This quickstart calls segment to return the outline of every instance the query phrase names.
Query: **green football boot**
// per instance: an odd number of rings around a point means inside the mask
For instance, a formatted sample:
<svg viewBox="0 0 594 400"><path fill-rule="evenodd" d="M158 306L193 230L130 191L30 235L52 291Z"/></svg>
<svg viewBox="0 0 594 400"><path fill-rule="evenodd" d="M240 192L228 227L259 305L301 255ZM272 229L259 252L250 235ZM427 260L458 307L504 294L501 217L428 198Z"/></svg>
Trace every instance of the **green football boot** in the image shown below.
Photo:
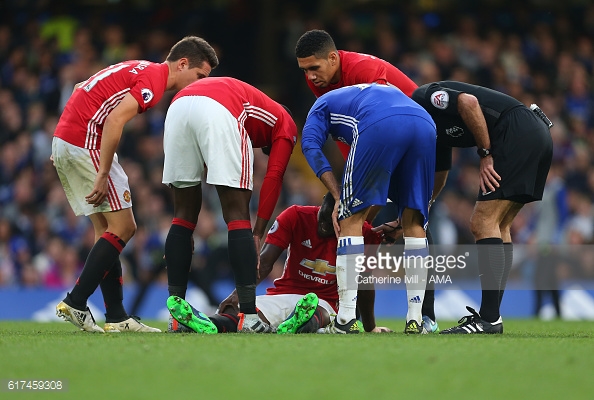
<svg viewBox="0 0 594 400"><path fill-rule="evenodd" d="M297 302L294 310L285 321L280 324L277 329L277 334L294 334L312 318L317 308L319 300L315 293L308 293Z"/></svg>
<svg viewBox="0 0 594 400"><path fill-rule="evenodd" d="M197 333L214 334L218 333L218 329L210 319L206 315L199 311L194 309L187 301L177 296L170 296L167 300L167 307L173 318L183 325L191 329Z"/></svg>

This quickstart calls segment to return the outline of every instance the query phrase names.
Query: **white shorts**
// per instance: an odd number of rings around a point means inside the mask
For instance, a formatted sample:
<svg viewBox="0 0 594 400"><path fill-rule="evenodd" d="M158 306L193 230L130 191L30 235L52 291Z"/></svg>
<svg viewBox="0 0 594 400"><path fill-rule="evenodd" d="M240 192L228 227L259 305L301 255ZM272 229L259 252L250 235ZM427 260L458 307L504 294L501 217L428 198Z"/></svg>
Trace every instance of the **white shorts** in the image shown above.
<svg viewBox="0 0 594 400"><path fill-rule="evenodd" d="M272 327L277 328L293 311L297 302L303 297L303 295L293 294L281 294L277 295L262 295L256 297L256 306L264 315ZM336 313L330 305L329 303L322 299L319 299L319 306L325 309L332 318Z"/></svg>
<svg viewBox="0 0 594 400"><path fill-rule="evenodd" d="M99 165L100 155L100 150L91 150L75 146L55 136L52 143L52 154L56 170L66 194L68 200L75 214L88 216L95 213L117 211L131 207L132 203L128 178L118 161L117 153L114 157L111 167L108 181L109 193L106 199L100 206L96 207L86 202L85 197L92 192Z"/></svg>
<svg viewBox="0 0 594 400"><path fill-rule="evenodd" d="M241 121L237 120L224 106L209 97L199 96L184 96L173 102L167 111L164 130L164 154L163 183L179 188L195 186L200 183L206 166L207 170L206 180L208 184L253 190L253 151L250 139Z"/></svg>

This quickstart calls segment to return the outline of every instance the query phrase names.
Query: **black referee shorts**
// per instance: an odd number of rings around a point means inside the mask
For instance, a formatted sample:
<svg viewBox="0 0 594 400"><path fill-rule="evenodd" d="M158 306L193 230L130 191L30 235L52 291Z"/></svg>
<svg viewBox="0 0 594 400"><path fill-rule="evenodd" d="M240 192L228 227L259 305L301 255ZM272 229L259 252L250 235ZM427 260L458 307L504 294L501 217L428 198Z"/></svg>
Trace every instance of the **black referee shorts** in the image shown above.
<svg viewBox="0 0 594 400"><path fill-rule="evenodd" d="M504 199L524 204L529 202L541 200L552 159L553 145L549 129L541 119L536 116L534 112L526 107L516 107L502 117L491 137L491 147L494 163L494 169L501 176L500 187L494 191L484 194L479 191L477 201L484 201L498 199Z"/></svg>

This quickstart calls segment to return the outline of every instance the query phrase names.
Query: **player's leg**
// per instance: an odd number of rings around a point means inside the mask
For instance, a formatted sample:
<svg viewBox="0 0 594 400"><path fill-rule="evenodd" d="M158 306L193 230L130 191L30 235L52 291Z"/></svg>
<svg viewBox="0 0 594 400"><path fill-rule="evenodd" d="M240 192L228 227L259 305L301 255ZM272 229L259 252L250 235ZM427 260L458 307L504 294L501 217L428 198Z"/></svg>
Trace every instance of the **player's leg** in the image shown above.
<svg viewBox="0 0 594 400"><path fill-rule="evenodd" d="M129 319L123 305L123 288L122 269L120 259L121 258L117 257L112 267L103 277L100 283L100 287L103 297L106 310L105 316L107 324L114 322L120 322ZM108 230L108 223L106 218L102 213L90 215L95 231L95 244L99 241L104 233Z"/></svg>
<svg viewBox="0 0 594 400"><path fill-rule="evenodd" d="M341 206L339 209L339 214L340 236L338 240L337 250L336 269L337 284L340 308L335 319L335 327L343 333L360 333L359 324L356 318L357 292L358 292L357 277L357 273L354 268L356 258L364 255L364 239L362 233L362 227L367 217L370 207L364 208L345 218L344 217L346 208ZM347 211L347 215L351 213L351 211Z"/></svg>
<svg viewBox="0 0 594 400"><path fill-rule="evenodd" d="M277 333L281 334L294 333L315 333L320 328L319 323L317 325L318 317L311 321L315 314L318 306L319 299L315 293L308 293L298 300L292 312L277 328Z"/></svg>
<svg viewBox="0 0 594 400"><path fill-rule="evenodd" d="M476 241L477 246L479 270L482 293L480 311L476 312L472 307L466 307L471 314L463 318L460 325L440 332L444 334L503 333L503 325L499 311L499 291L505 267L505 255L501 235L500 226L504 218L513 207L514 203L508 200L498 199L497 200L477 201L471 219L470 226Z"/></svg>
<svg viewBox="0 0 594 400"><path fill-rule="evenodd" d="M105 269L100 284L106 308L106 323L104 328L105 332L161 332L160 329L150 327L140 322L139 318L128 315L123 304L123 283L122 270L119 256L123 247L131 238L134 233L136 227L131 208L104 214L98 219L107 221L106 231L100 237L91 250L87 263L95 266L106 265L115 257L109 270ZM129 228L133 226L134 231Z"/></svg>
<svg viewBox="0 0 594 400"><path fill-rule="evenodd" d="M194 186L178 188L172 185L174 204L174 216L165 241L164 255L168 282L168 290L169 296L176 296L184 299L186 295L193 253L193 234L201 207L202 198L201 189L201 184ZM182 333L191 332L185 325L179 323L171 314L169 317L168 332Z"/></svg>
<svg viewBox="0 0 594 400"><path fill-rule="evenodd" d="M344 168L338 218L340 227L340 235L337 249L336 272L340 307L335 320L335 327L344 333L358 333L359 329L356 317L357 284L356 259L364 256L364 239L362 235L362 227L373 205L385 205L388 194L388 190L390 179L390 173L401 157L404 151L393 135L385 135L393 129L392 121L389 117L366 128L364 133L356 133Z"/></svg>
<svg viewBox="0 0 594 400"><path fill-rule="evenodd" d="M188 97L182 97L171 104L167 112L164 129L164 161L162 182L172 188L174 204L174 217L165 242L165 259L167 266L168 285L169 295L185 298L192 257L192 236L196 226L202 202L201 184L204 171L204 159L201 138L209 133L202 129L203 122L209 120L208 108L201 105L200 98Z"/></svg>
<svg viewBox="0 0 594 400"><path fill-rule="evenodd" d="M201 184L187 187L178 187L172 186L173 191L174 209L174 217L165 242L165 261L167 265L168 289L170 296L177 296L183 299L185 297L187 289L189 272L193 255L192 237L197 223L202 201Z"/></svg>
<svg viewBox="0 0 594 400"><path fill-rule="evenodd" d="M409 208L405 208L402 212L401 218L405 243L404 248L405 255L404 260L406 292L407 292L407 304L408 308L406 318L406 323L404 332L410 334L427 333L422 322L422 305L424 298L427 276L426 260L429 254L427 243L425 235L424 224L425 216L418 210Z"/></svg>
<svg viewBox="0 0 594 400"><path fill-rule="evenodd" d="M280 334L315 333L320 329L330 324L331 320L330 313L334 314L334 310L327 301L318 298L315 293L309 293L305 295L295 294L261 295L256 298L257 307L262 319L268 322Z"/></svg>
<svg viewBox="0 0 594 400"><path fill-rule="evenodd" d="M167 301L167 305L171 319L169 332L174 333L204 333L208 334L217 333L236 333L240 321L240 317L236 311L230 306L216 314L207 317L206 315L193 307L185 300L177 296L170 296ZM263 321L268 322L260 312L258 313Z"/></svg>
<svg viewBox="0 0 594 400"><path fill-rule="evenodd" d="M502 300L509 275L512 267L513 259L513 244L511 234L511 226L516 216L523 206L523 204L513 202L513 203L509 210L504 217L500 225L500 230L502 238L504 251L504 268L502 278L499 287L499 307L501 304Z"/></svg>
<svg viewBox="0 0 594 400"><path fill-rule="evenodd" d="M433 270L428 270L428 276L422 308L422 312L423 326L428 333L436 333L440 331L436 320L434 307L435 297L435 288L434 279L431 279L433 275ZM432 252L434 241L428 224L426 231L427 242L430 251L430 255L435 256L437 255Z"/></svg>
<svg viewBox="0 0 594 400"><path fill-rule="evenodd" d="M103 214L93 214L89 217L93 223L98 238L88 256L80 276L71 292L66 296L63 303L80 311L87 309L87 300L102 282L111 274L104 293L108 322L128 319L123 304L123 294L121 280L121 269L115 270L119 264L119 256L124 247L133 234L130 226L136 227L130 207L126 209ZM114 222L110 224L112 217Z"/></svg>
<svg viewBox="0 0 594 400"><path fill-rule="evenodd" d="M405 333L426 333L422 321L422 306L424 299L427 277L426 261L429 254L425 229L428 222L428 210L434 184L435 156L435 129L433 124L425 118L410 116L400 116L395 120L400 128L404 129L407 135L401 135L402 146L407 150L395 166L390 183L390 198L398 204L403 229L405 254L404 261L408 311L406 319Z"/></svg>
<svg viewBox="0 0 594 400"><path fill-rule="evenodd" d="M244 332L270 332L270 326L262 321L258 316L256 308L256 296L257 268L258 258L250 221L249 204L252 190L218 185L216 187L221 204L224 219L228 228L228 248L230 262L234 277L241 312L238 330Z"/></svg>
<svg viewBox="0 0 594 400"><path fill-rule="evenodd" d="M136 226L131 209L132 205L127 177L115 156L110 170L108 183L110 191L107 200L97 207L86 203L85 196L92 190L100 156L99 150L82 149L55 138L53 142L52 151L56 168L70 204L77 215L88 215L94 226L96 241L87 258L82 273L73 289L57 307L57 314L66 318L82 329L90 331L102 331L95 323L87 308L87 300L114 266L124 246L135 233ZM116 315L122 314L121 296L116 287L108 296L111 310Z"/></svg>

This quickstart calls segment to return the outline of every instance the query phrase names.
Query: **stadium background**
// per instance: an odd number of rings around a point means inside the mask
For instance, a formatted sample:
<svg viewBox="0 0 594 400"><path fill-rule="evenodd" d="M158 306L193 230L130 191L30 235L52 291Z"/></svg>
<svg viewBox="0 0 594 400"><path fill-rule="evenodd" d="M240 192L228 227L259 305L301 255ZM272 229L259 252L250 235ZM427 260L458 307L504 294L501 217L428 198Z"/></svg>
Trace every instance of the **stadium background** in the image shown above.
<svg viewBox="0 0 594 400"><path fill-rule="evenodd" d="M515 243L558 246L579 244L584 252L549 263L547 272L517 256L514 279L528 281L544 275L556 275L560 288L567 288L566 281L583 283L563 292L564 317L594 319L594 299L586 284L594 279L594 263L591 250L594 234L594 170L592 156L594 148L594 5L587 1L469 1L444 0L388 1L317 1L231 0L189 1L172 5L157 1L50 1L4 0L0 5L0 299L8 305L13 298L26 299L22 308L1 307L0 319L52 319L54 305L75 281L94 239L89 219L74 217L49 159L53 129L74 84L110 64L130 58L162 62L170 46L186 34L202 36L216 48L221 63L212 76L229 75L251 83L291 108L300 127L313 100L292 52L297 38L308 29L319 28L329 30L339 48L373 54L392 62L418 84L445 79L460 80L487 86L514 96L526 104L537 102L553 121L554 156L545 201L525 207L513 225ZM162 248L172 215L170 194L160 182L162 163L162 126L171 93L158 106L128 123L118 153L130 179L138 232L123 254L128 310L142 283L162 264ZM206 187L203 207L195 237L196 247L193 269L204 290L193 289L190 300L205 309L221 300L233 285L225 253L226 230L213 189ZM455 164L446 188L432 212L432 229L439 243L472 243L468 222L477 190L476 157L472 149L455 153ZM293 204L317 204L324 193L296 147L276 213ZM465 304L478 301L477 293L446 291L438 295L437 318L458 318ZM162 272L137 311L142 317L163 318L166 291ZM502 308L505 316L527 317L534 312L534 296L528 289L508 292ZM378 293L379 316L403 316L404 303L397 292ZM254 206L267 158L256 151ZM101 298L95 294L91 299L95 316L102 315ZM540 311L545 318L553 315L550 304ZM283 267L280 261L274 273L277 277Z"/></svg>

